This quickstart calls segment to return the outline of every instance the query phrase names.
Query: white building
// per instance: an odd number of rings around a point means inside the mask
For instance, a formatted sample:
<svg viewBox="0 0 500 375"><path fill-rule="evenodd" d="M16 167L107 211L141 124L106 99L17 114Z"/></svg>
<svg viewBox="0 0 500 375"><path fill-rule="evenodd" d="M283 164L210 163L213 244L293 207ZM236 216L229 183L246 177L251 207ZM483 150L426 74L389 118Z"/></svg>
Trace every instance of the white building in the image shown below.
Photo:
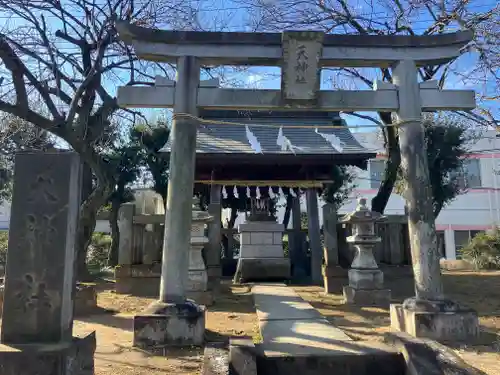
<svg viewBox="0 0 500 375"><path fill-rule="evenodd" d="M436 221L436 227L438 234L444 238L444 256L449 259L456 259L458 249L469 241L477 232L490 229L500 224L500 138L496 138L496 130L484 131L483 137L470 146L471 152L465 166L466 170L462 180L467 189L465 193L460 195L442 210ZM370 162L368 171L358 171L357 188L355 194L371 199L377 192L378 186L384 170L384 152L382 140L376 133L355 133L356 138L366 147L377 152L378 157ZM385 214L404 214L404 201L400 196L393 194L386 209ZM342 213L354 209L355 202L351 201L342 208Z"/></svg>

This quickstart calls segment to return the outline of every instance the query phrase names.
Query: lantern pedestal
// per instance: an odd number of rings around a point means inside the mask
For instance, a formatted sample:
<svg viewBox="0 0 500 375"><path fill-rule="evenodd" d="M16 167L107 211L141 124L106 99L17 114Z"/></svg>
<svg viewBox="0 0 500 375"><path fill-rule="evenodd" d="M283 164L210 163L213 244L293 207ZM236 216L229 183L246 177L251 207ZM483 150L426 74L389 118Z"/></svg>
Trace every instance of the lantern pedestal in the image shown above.
<svg viewBox="0 0 500 375"><path fill-rule="evenodd" d="M187 298L194 300L199 305L209 306L213 304L213 296L212 292L208 287L208 277L206 267L202 255L202 251L204 247L209 241L204 232L206 224L212 221L213 218L206 212L194 210L192 216L191 239L191 247L189 251L189 269L188 273Z"/></svg>
<svg viewBox="0 0 500 375"><path fill-rule="evenodd" d="M346 303L351 304L367 306L388 306L391 298L391 290L383 288L383 273L378 269L350 269L348 272L349 284L348 286L344 286L343 291L344 298Z"/></svg>
<svg viewBox="0 0 500 375"><path fill-rule="evenodd" d="M343 292L345 303L366 306L389 306L391 297L391 291L384 288L384 279L383 272L379 269L372 252L374 246L382 240L374 234L374 222L384 219L380 214L370 211L366 206L366 199L359 199L356 211L343 218L341 222L353 224L353 235L347 238L347 242L351 243L355 246L357 253L348 272L349 285L343 288Z"/></svg>

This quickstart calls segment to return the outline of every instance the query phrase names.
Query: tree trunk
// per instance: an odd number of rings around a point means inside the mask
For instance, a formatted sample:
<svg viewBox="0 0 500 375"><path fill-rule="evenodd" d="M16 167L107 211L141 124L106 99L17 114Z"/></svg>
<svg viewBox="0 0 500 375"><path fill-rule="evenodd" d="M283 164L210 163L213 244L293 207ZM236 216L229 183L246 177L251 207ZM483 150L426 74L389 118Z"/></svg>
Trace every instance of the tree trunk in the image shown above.
<svg viewBox="0 0 500 375"><path fill-rule="evenodd" d="M98 185L82 205L80 209L80 218L78 228L76 243L76 273L78 281L89 281L93 279L87 268L86 261L87 249L91 242L93 233L95 229L98 209L103 206L108 198L110 189L107 187L103 186L102 187L98 181Z"/></svg>
<svg viewBox="0 0 500 375"><path fill-rule="evenodd" d="M120 202L114 199L111 203L111 209L109 219L110 224L112 241L110 249L108 256L108 261L107 263L109 267L115 267L118 263L118 256L120 235L119 231L118 220L118 215L120 207Z"/></svg>
<svg viewBox="0 0 500 375"><path fill-rule="evenodd" d="M289 220L290 220L293 202L293 198L291 195L287 195L287 198L285 210L283 221L283 223L285 230L288 228Z"/></svg>
<svg viewBox="0 0 500 375"><path fill-rule="evenodd" d="M386 126L384 129L386 138L385 147L388 158L385 165L384 178L380 186L376 196L372 200L371 205L372 205L371 209L376 212L383 214L393 190L396 182L401 161L400 149L398 140L397 129L395 126ZM386 125L391 125L392 121L390 113L380 113L381 118Z"/></svg>

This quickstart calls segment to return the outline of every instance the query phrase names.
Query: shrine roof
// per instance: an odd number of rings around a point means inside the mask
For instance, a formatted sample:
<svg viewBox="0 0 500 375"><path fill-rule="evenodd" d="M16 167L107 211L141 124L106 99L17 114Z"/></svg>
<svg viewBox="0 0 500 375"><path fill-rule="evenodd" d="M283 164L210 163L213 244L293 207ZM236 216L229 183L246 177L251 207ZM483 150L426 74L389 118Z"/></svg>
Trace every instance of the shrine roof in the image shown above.
<svg viewBox="0 0 500 375"><path fill-rule="evenodd" d="M356 139L336 112L310 112L289 110L285 111L238 111L204 110L199 115L203 118L214 122L200 125L197 136L197 155L212 154L268 155L296 156L317 155L357 155L368 159L375 156L374 152L363 147ZM170 139L161 151L170 153ZM333 125L343 126L339 128L328 128ZM239 125L231 125L226 122L233 122ZM311 126L306 128L300 126ZM226 123L216 123L222 121Z"/></svg>

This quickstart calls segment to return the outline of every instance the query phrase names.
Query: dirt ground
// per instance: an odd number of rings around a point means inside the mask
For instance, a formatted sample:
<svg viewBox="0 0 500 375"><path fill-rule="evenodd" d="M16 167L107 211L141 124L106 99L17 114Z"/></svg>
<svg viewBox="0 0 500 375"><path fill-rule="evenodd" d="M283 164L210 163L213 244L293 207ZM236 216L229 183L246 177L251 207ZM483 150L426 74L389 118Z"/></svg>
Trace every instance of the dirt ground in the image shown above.
<svg viewBox="0 0 500 375"><path fill-rule="evenodd" d="M131 346L133 336L132 325L133 314L141 312L153 299L116 294L113 290L113 284L104 282L96 285L98 292L98 304L101 308L115 312L102 313L80 318L74 322L74 334L81 334L96 330L97 342L97 349L95 355L95 375L163 375L167 373L183 375L198 375L202 364L202 349L196 348L164 352L165 356L152 355ZM207 341L223 341L228 340L230 336L257 336L258 329L256 316L251 296L248 287L232 286L225 282L216 294L216 303L208 308L206 327Z"/></svg>
<svg viewBox="0 0 500 375"><path fill-rule="evenodd" d="M462 304L473 308L479 313L482 332L480 339L476 343L465 345L455 348L456 352L473 366L478 368L490 375L500 375L499 365L500 361L500 291L500 272L451 272L444 272L444 286L447 297ZM294 287L301 297L309 302L334 324L345 331L350 336L359 340L383 340L383 333L390 331L390 321L388 309L364 307L360 308L344 305L342 301L341 283L339 283L336 294L325 296L321 287ZM392 290L392 297L394 302L401 302L406 298L413 295L413 281L410 277L392 282L386 282L386 286Z"/></svg>

